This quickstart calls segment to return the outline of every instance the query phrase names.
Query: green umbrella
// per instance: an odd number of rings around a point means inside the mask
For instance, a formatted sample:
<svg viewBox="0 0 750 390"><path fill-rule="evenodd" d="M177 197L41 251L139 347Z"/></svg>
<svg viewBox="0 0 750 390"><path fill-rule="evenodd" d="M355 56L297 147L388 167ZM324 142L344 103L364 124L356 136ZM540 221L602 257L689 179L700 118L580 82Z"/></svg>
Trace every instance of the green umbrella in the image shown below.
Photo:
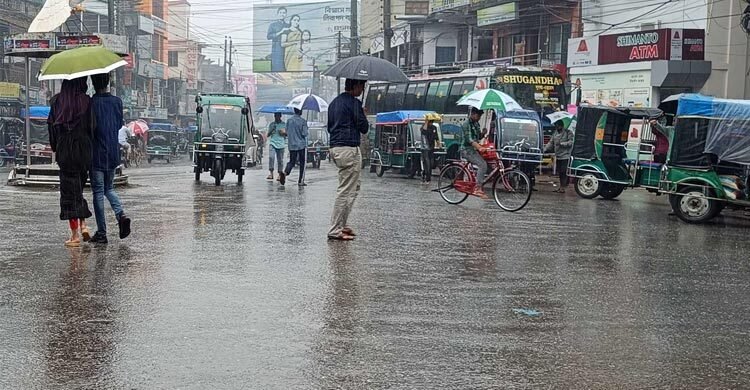
<svg viewBox="0 0 750 390"><path fill-rule="evenodd" d="M127 64L120 56L101 46L88 46L67 50L52 56L46 60L41 69L38 80L69 80L81 77L97 74L108 73L113 70Z"/></svg>
<svg viewBox="0 0 750 390"><path fill-rule="evenodd" d="M574 115L570 113L562 111L558 111L546 115L550 120L553 124L558 121L562 121L564 128L570 128L575 119Z"/></svg>
<svg viewBox="0 0 750 390"><path fill-rule="evenodd" d="M484 89L480 90L476 90L463 96L456 104L460 106L471 106L481 110L492 109L504 111L521 110L522 108L512 97L500 91L493 89Z"/></svg>

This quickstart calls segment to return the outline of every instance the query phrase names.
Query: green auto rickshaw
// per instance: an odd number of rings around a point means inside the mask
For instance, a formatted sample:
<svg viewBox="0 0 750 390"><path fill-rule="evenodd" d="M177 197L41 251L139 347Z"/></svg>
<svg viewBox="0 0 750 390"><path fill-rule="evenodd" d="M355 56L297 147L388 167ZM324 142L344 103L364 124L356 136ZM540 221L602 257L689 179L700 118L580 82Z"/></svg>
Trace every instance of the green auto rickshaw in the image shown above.
<svg viewBox="0 0 750 390"><path fill-rule="evenodd" d="M396 169L410 178L414 178L421 170L421 128L425 121L426 115L436 118L433 123L438 129L438 134L432 167L441 167L445 162L446 151L443 147L442 133L440 130L439 115L430 111L394 111L396 112L377 113L374 141L370 154L371 167L378 176L383 176L386 170Z"/></svg>
<svg viewBox="0 0 750 390"><path fill-rule="evenodd" d="M147 159L150 164L154 160L163 160L168 164L174 156L173 146L177 138L177 133L173 131L169 130L150 129L147 134L147 140L146 149Z"/></svg>

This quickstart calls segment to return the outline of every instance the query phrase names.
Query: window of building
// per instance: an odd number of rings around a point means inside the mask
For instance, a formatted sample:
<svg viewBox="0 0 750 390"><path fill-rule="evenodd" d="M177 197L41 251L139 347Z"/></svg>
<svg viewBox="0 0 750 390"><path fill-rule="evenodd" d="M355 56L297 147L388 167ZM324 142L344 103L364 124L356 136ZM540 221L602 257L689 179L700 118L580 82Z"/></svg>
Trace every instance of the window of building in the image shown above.
<svg viewBox="0 0 750 390"><path fill-rule="evenodd" d="M567 63L567 42L571 35L571 25L568 23L563 23L561 24L554 24L549 27L549 42L547 59L555 63L559 63L563 64Z"/></svg>
<svg viewBox="0 0 750 390"><path fill-rule="evenodd" d="M165 19L164 16L164 1L162 0L154 0L152 4L152 15L159 17L157 18Z"/></svg>
<svg viewBox="0 0 750 390"><path fill-rule="evenodd" d="M452 46L448 47L442 47L438 46L436 49L436 65L449 65L454 63L456 58L456 48Z"/></svg>
<svg viewBox="0 0 750 390"><path fill-rule="evenodd" d="M157 61L163 61L162 54L163 46L163 42L161 37L156 35L154 35L152 41L152 58Z"/></svg>
<svg viewBox="0 0 750 390"><path fill-rule="evenodd" d="M177 67L178 65L178 52L176 51L169 51L168 54L168 66L171 67Z"/></svg>

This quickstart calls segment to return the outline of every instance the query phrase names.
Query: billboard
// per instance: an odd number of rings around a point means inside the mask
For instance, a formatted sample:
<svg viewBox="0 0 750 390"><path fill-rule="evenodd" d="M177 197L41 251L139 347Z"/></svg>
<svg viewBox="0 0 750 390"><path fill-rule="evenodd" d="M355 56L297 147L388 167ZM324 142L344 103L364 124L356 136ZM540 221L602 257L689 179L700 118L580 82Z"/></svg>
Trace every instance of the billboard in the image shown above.
<svg viewBox="0 0 750 390"><path fill-rule="evenodd" d="M574 67L593 66L598 65L599 51L599 37L589 37L587 38L570 38L568 41L568 51L567 66L570 68Z"/></svg>
<svg viewBox="0 0 750 390"><path fill-rule="evenodd" d="M704 30L694 29L661 29L610 35L599 36L599 47L608 49L598 51L598 61L600 65L609 64L661 60L704 60Z"/></svg>
<svg viewBox="0 0 750 390"><path fill-rule="evenodd" d="M470 0L429 0L429 12L430 14L443 11L448 10L455 8L466 6L470 4Z"/></svg>
<svg viewBox="0 0 750 390"><path fill-rule="evenodd" d="M477 26L481 27L515 20L517 17L517 10L516 1L487 8L477 10Z"/></svg>
<svg viewBox="0 0 750 390"><path fill-rule="evenodd" d="M347 43L350 35L350 1L330 1L328 2L262 5L254 4L253 37L253 72L295 72L312 71L313 63L321 69L335 63L338 51L342 49L338 46L338 34L341 33L342 43Z"/></svg>

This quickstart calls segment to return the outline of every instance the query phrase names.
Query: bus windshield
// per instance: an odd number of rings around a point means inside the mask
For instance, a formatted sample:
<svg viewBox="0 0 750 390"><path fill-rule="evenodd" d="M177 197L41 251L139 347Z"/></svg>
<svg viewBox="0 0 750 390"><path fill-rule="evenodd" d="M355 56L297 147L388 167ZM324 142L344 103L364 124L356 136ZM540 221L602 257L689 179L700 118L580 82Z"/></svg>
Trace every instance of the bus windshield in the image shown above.
<svg viewBox="0 0 750 390"><path fill-rule="evenodd" d="M523 108L533 110L540 113L545 114L557 111L565 107L565 93L563 80L559 75L550 71L534 72L525 72L506 70L498 72L491 85L492 87L508 94L514 98Z"/></svg>

